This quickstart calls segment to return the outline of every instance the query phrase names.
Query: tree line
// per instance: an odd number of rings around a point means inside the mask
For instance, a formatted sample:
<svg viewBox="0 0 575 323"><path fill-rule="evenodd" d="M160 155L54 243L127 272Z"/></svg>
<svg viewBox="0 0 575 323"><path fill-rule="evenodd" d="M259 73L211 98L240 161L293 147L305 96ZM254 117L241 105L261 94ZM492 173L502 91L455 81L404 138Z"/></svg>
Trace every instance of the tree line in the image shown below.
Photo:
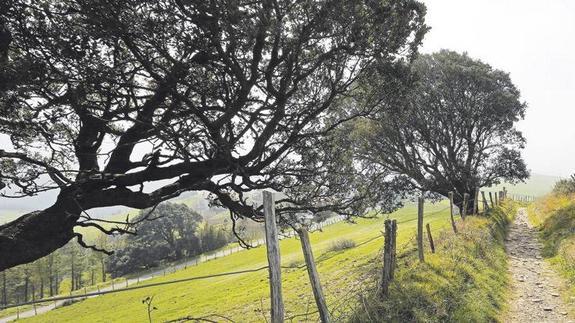
<svg viewBox="0 0 575 323"><path fill-rule="evenodd" d="M166 202L158 205L154 210L144 210L133 220L138 221L146 218L149 212L154 221L146 220L137 225L137 235L131 235L119 241L115 251L107 261L110 274L115 277L158 266L168 261L175 261L194 256L220 248L235 240L233 234L221 226L207 224L199 214L185 205Z"/></svg>
<svg viewBox="0 0 575 323"><path fill-rule="evenodd" d="M102 252L87 249L74 242L70 243L47 256L33 262L3 271L0 278L0 305L4 305L29 301L71 292L105 282L116 277L160 266L164 264L218 249L235 240L229 229L219 225L209 225L197 212L183 204L165 202L155 208L141 211L135 218L136 222L142 220L136 227L138 235L118 236L109 236L100 232L93 243L103 250L114 250L113 254L109 256ZM152 217L153 221L147 219L148 215Z"/></svg>
<svg viewBox="0 0 575 323"><path fill-rule="evenodd" d="M106 267L106 255L101 253L95 253L75 243L70 243L49 255L31 263L19 266L3 271L0 278L0 305L6 305L54 296L63 293L67 293L105 281L108 277ZM101 235L98 240L108 240L107 236Z"/></svg>

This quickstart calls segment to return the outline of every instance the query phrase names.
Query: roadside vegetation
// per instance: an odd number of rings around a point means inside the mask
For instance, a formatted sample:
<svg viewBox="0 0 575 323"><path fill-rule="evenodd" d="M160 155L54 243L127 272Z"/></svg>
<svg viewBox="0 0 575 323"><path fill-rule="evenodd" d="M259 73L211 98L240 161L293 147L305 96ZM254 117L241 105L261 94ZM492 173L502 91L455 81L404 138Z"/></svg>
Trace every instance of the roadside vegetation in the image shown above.
<svg viewBox="0 0 575 323"><path fill-rule="evenodd" d="M426 255L425 263L419 262L415 250L410 250L400 255L395 278L390 287L389 296L382 299L377 296L376 283L374 282L368 297L362 301L351 321L356 322L485 322L498 321L505 309L507 291L510 280L509 276L505 274L507 270L507 259L504 247L504 239L509 226L516 211L516 203L506 202L500 207L494 209L486 216L472 216L459 223L459 232L456 236L451 230L443 230L436 240L436 253ZM380 268L376 266L372 269L373 277L379 277Z"/></svg>
<svg viewBox="0 0 575 323"><path fill-rule="evenodd" d="M540 231L540 236L544 245L543 252L543 256L548 259L569 283L568 296L575 297L575 176L570 177L572 178L560 180L555 186L552 193L530 205L528 209L529 219Z"/></svg>

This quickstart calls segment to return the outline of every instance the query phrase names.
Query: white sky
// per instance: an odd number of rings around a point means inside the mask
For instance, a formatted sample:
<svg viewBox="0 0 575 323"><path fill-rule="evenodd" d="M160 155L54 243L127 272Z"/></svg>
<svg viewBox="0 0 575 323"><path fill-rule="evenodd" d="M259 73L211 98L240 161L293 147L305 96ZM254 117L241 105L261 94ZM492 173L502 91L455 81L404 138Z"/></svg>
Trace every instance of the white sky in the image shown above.
<svg viewBox="0 0 575 323"><path fill-rule="evenodd" d="M423 0L428 9L426 21L431 28L424 40L422 52L429 53L445 48L461 52L466 51L472 57L480 59L496 68L509 72L513 82L521 89L522 97L528 104L526 119L520 123L519 129L523 131L527 141L524 156L529 169L538 174L565 176L575 172L575 109L573 109L575 90L575 1L568 0Z"/></svg>

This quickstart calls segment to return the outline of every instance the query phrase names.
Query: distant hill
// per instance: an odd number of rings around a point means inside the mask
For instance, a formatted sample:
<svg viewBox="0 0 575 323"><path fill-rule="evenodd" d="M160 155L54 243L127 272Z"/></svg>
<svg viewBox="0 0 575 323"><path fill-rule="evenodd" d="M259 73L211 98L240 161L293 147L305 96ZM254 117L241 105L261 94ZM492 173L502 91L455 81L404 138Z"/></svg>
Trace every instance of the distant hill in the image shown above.
<svg viewBox="0 0 575 323"><path fill-rule="evenodd" d="M498 185L493 189L502 190L504 186L510 194L518 194L535 196L537 197L545 195L551 192L556 182L561 179L561 177L544 175L538 174L532 174L530 178L523 183L515 184L517 185L504 184Z"/></svg>

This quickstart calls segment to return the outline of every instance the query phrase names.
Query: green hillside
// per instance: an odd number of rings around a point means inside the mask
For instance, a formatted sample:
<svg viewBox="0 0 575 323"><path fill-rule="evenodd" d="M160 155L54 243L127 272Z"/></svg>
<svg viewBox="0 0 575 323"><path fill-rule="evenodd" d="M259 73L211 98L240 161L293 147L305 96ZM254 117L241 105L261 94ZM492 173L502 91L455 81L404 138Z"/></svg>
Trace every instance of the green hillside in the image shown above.
<svg viewBox="0 0 575 323"><path fill-rule="evenodd" d="M266 269L251 273L213 278L144 289L108 295L86 300L39 316L29 320L40 322L77 322L79 318L86 322L141 322L147 320L147 312L142 300L149 296L154 296L154 305L159 309L153 312L154 321L164 321L186 316L196 317L217 314L223 315L243 322L264 321L263 313L268 313L269 293ZM362 280L374 261L381 261L378 252L382 246L383 239L371 239L381 236L384 218L360 219L356 224L340 223L327 227L324 231L310 234L321 277L330 307L346 313L349 309L338 306L342 299L352 303L358 298L353 295L358 291L358 282ZM303 261L299 241L294 238L281 241L282 265L295 268L283 270L282 278L285 304L288 317L303 313L314 306L305 268L296 268ZM146 282L151 283L262 267L267 265L265 248L260 247L215 260L169 275ZM416 214L414 206L408 206L390 216L399 220L398 247L403 248L410 247L415 234ZM444 203L426 206L426 219L436 231L449 225L447 211ZM342 239L351 239L359 246L343 251L329 251L333 243Z"/></svg>

